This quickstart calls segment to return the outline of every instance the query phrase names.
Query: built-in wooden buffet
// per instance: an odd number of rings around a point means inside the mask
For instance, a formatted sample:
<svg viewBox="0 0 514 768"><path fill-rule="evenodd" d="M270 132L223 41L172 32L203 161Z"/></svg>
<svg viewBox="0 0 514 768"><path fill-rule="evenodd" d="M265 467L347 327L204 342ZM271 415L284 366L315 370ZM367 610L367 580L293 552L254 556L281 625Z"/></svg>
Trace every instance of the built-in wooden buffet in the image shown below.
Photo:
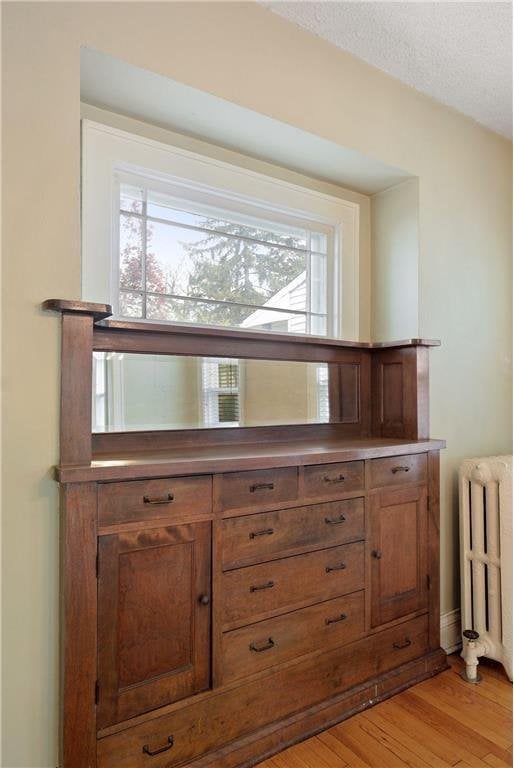
<svg viewBox="0 0 514 768"><path fill-rule="evenodd" d="M110 306L50 299L42 306L62 314L61 413L61 452L56 474L62 490L62 767L69 768L247 767L447 667L439 641L439 451L445 443L428 437L428 353L434 343L418 339L388 344L367 344L249 331L211 329L110 320ZM92 353L98 352L324 362L328 365L329 423L200 429L92 433Z"/></svg>

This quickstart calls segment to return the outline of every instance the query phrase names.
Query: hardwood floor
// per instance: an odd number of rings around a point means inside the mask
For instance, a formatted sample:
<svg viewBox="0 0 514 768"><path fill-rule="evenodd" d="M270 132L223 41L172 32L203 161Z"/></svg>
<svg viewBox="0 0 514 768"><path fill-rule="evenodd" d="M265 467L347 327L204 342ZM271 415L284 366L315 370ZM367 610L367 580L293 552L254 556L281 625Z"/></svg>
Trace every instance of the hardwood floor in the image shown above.
<svg viewBox="0 0 514 768"><path fill-rule="evenodd" d="M448 658L452 668L438 676L423 682L364 712L261 763L257 768L409 768L503 768L512 765L512 686L500 665L482 659L479 666L482 682L478 685L470 685L461 678L462 660L455 655Z"/></svg>

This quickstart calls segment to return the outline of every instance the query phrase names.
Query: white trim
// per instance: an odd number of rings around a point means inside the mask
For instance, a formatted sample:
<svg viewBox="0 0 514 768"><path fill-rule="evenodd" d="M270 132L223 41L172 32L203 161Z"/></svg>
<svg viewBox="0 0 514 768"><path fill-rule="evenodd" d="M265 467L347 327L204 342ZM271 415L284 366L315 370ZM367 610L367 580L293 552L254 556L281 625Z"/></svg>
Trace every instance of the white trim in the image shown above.
<svg viewBox="0 0 514 768"><path fill-rule="evenodd" d="M440 622L440 628L441 646L447 654L454 653L462 647L461 622L460 613L460 609L456 609L441 615Z"/></svg>
<svg viewBox="0 0 514 768"><path fill-rule="evenodd" d="M341 315L328 330L328 335L353 340L359 339L359 224L360 206L355 203L180 148L85 119L82 123L82 294L84 299L112 303L118 292L116 266L112 264L112 253L117 250L112 224L115 213L115 171L137 173L139 169L146 176L175 185L179 188L202 192L263 211L264 217L272 220L274 214L325 225L337 234L342 233L341 273L334 282L340 296Z"/></svg>
<svg viewBox="0 0 514 768"><path fill-rule="evenodd" d="M329 202L335 201L351 210L358 209L358 204L326 194L317 190L313 190L273 177L267 176L256 171L240 168L227 162L204 156L185 149L170 145L116 128L84 118L82 122L83 130L93 130L130 141L138 145L144 144L155 149L164 150L170 154L191 159L198 163L202 163L207 167L215 166L225 170L229 170L246 178L250 177L260 181L265 180L276 186L280 186L291 191L299 191Z"/></svg>

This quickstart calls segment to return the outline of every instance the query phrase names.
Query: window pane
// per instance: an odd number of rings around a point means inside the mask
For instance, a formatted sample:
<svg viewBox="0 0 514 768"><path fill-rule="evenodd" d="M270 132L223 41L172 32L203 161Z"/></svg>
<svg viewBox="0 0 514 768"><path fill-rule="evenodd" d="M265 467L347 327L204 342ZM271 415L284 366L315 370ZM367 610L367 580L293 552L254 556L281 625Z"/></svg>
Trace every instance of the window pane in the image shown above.
<svg viewBox="0 0 514 768"><path fill-rule="evenodd" d="M134 317L141 318L143 314L142 309L142 295L138 293L121 291L120 296L119 305L120 315L124 317Z"/></svg>
<svg viewBox="0 0 514 768"><path fill-rule="evenodd" d="M168 293L245 303L260 306L267 302L274 306L291 308L290 299L293 292L302 311L306 310L305 273L307 255L275 246L267 246L218 233L208 234L171 225L149 222L147 230L147 290L160 293Z"/></svg>
<svg viewBox="0 0 514 768"><path fill-rule="evenodd" d="M237 388L238 386L238 365L229 363L220 363L218 366L218 383L219 387L224 389Z"/></svg>
<svg viewBox="0 0 514 768"><path fill-rule="evenodd" d="M143 210L143 199L144 193L143 189L123 182L120 186L120 210L141 214Z"/></svg>
<svg viewBox="0 0 514 768"><path fill-rule="evenodd" d="M215 325L246 328L256 330L270 330L294 333L304 333L309 332L309 316L284 312L279 312L265 308L254 309L250 308L198 301L149 295L147 299L147 319L175 322L186 322L204 325ZM315 333L325 334L326 319L323 315L319 320L319 329Z"/></svg>
<svg viewBox="0 0 514 768"><path fill-rule="evenodd" d="M326 279L326 256L312 253L311 258L310 279L311 287L311 302L310 311L319 314L323 314L327 312L326 301L327 292Z"/></svg>
<svg viewBox="0 0 514 768"><path fill-rule="evenodd" d="M229 422L237 422L239 419L239 413L238 394L236 393L227 394L223 393L218 393L217 397L218 399L218 419L220 423Z"/></svg>
<svg viewBox="0 0 514 768"><path fill-rule="evenodd" d="M142 289L142 260L143 256L142 229L143 224L141 219L128 215L120 214L120 287L127 289Z"/></svg>
<svg viewBox="0 0 514 768"><path fill-rule="evenodd" d="M237 230L238 235L271 243L275 243L290 248L307 248L307 231L302 229L277 223L260 222L249 217L235 215L232 220L181 210L173 206L173 202L164 194L148 190L147 216L168 220L177 224L185 224L194 227L232 234Z"/></svg>

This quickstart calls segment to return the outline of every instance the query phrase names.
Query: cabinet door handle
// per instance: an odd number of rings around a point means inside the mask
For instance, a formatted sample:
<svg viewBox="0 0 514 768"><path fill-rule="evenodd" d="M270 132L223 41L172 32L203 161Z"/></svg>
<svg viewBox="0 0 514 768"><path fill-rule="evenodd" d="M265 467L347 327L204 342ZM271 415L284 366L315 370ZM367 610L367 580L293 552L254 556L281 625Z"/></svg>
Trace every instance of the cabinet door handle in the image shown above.
<svg viewBox="0 0 514 768"><path fill-rule="evenodd" d="M336 484L344 482L345 478L344 475L340 474L340 475L334 478L329 477L331 476L325 475L323 479L325 483L332 484Z"/></svg>
<svg viewBox="0 0 514 768"><path fill-rule="evenodd" d="M167 739L167 743L165 746L158 748L154 750L150 750L149 745L144 745L142 749L143 753L152 756L165 752L172 748L174 744L174 738L171 734Z"/></svg>
<svg viewBox="0 0 514 768"><path fill-rule="evenodd" d="M249 649L254 652L260 653L271 649L275 647L275 643L271 637L270 637L265 645L259 647L252 643L249 645Z"/></svg>
<svg viewBox="0 0 514 768"><path fill-rule="evenodd" d="M270 528L271 529L266 529L258 531L252 532L249 534L249 538L254 539L258 537L263 536L273 535L274 533L274 529Z"/></svg>
<svg viewBox="0 0 514 768"><path fill-rule="evenodd" d="M392 646L396 649L403 649L409 647L412 643L412 641L408 638L407 638L402 642L394 642Z"/></svg>
<svg viewBox="0 0 514 768"><path fill-rule="evenodd" d="M249 489L252 493L259 490L273 490L274 488L274 483L259 483L261 484L257 484L251 485Z"/></svg>
<svg viewBox="0 0 514 768"><path fill-rule="evenodd" d="M142 501L146 504L155 505L163 505L171 503L174 499L174 494L169 493L162 497L156 497L144 496Z"/></svg>
<svg viewBox="0 0 514 768"><path fill-rule="evenodd" d="M331 618L326 618L325 620L325 624L328 625L334 624L347 619L347 615L343 613L338 616L339 617Z"/></svg>
<svg viewBox="0 0 514 768"><path fill-rule="evenodd" d="M341 515L336 519L325 518L325 523L328 525L338 525L343 523L346 521L346 517L343 515Z"/></svg>
<svg viewBox="0 0 514 768"><path fill-rule="evenodd" d="M333 571L343 570L347 567L345 563L343 562L332 566L327 566L325 570L326 570L326 573L329 573Z"/></svg>
<svg viewBox="0 0 514 768"><path fill-rule="evenodd" d="M262 585L252 586L250 588L250 592L254 592L262 590L269 589L274 587L274 581L270 581Z"/></svg>
<svg viewBox="0 0 514 768"><path fill-rule="evenodd" d="M382 557L382 552L379 550L375 550L371 552L373 558L380 560Z"/></svg>
<svg viewBox="0 0 514 768"><path fill-rule="evenodd" d="M210 603L210 597L208 594L204 594L199 597L199 601L201 605L209 605Z"/></svg>
<svg viewBox="0 0 514 768"><path fill-rule="evenodd" d="M410 467L409 466L405 466L399 465L401 466L396 466L391 469L391 473L395 474L399 472L406 472L410 471Z"/></svg>

